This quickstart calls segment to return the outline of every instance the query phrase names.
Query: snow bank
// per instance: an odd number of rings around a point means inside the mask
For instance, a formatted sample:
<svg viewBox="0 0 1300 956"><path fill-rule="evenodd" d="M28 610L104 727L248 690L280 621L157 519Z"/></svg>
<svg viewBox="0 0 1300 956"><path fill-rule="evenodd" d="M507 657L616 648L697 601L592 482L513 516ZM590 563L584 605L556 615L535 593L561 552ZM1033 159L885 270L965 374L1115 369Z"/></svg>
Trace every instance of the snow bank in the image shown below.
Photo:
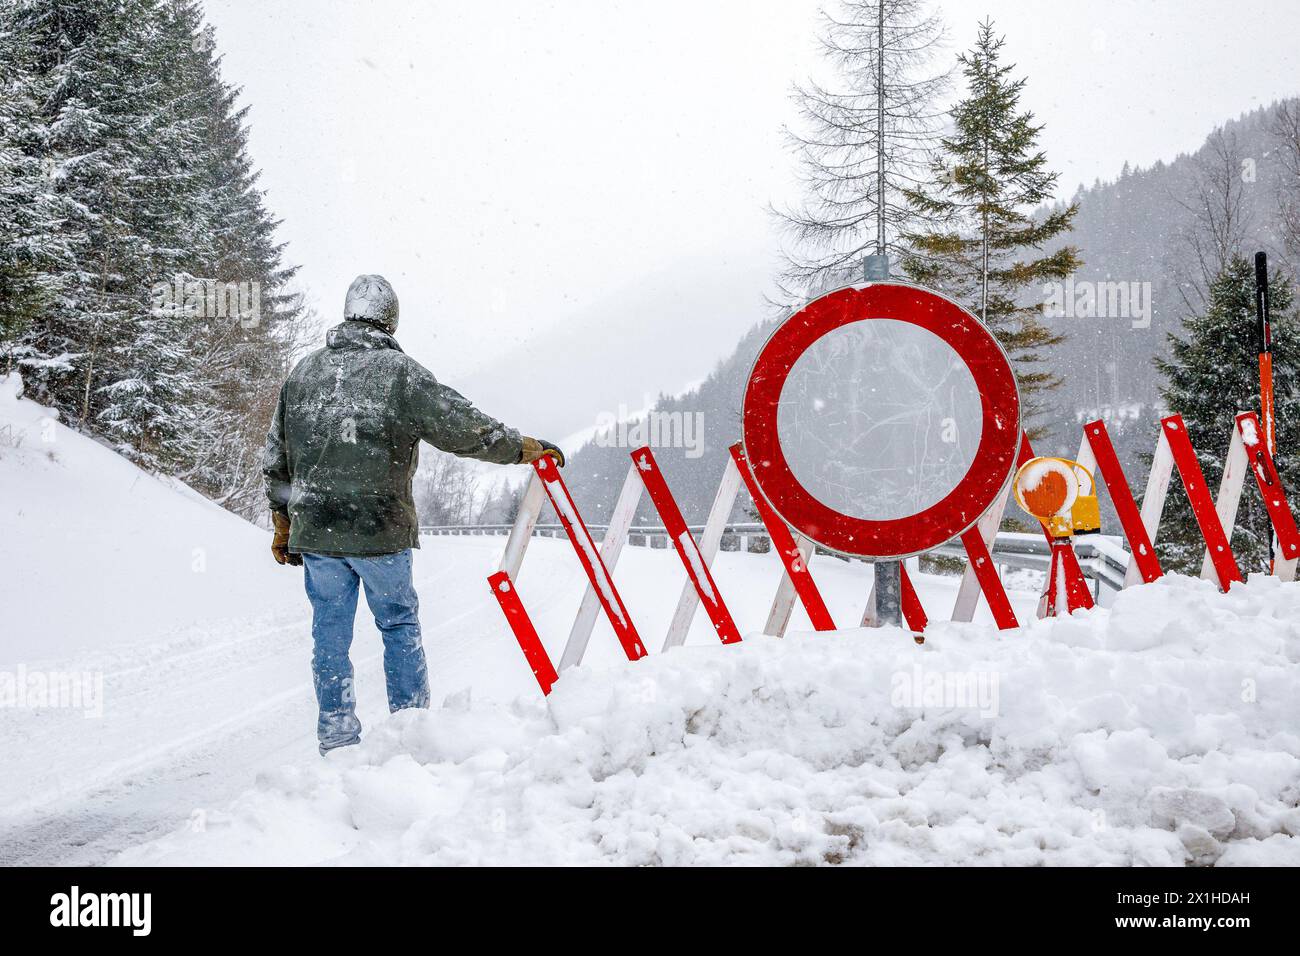
<svg viewBox="0 0 1300 956"><path fill-rule="evenodd" d="M182 629L286 606L284 580L270 576L269 535L179 483L150 476L107 448L61 424L53 410L21 397L22 381L13 375L0 379L0 597L0 666L52 660L101 651L113 645L174 636Z"/></svg>
<svg viewBox="0 0 1300 956"><path fill-rule="evenodd" d="M548 702L532 694L504 707L454 695L438 711L402 713L374 728L360 747L336 752L325 761L271 773L224 811L197 811L189 827L118 857L128 864L820 864L1300 864L1300 586L1260 577L1224 596L1204 581L1174 577L1124 592L1114 605L1002 635L985 625L934 624L922 648L901 632L857 630L683 648L631 664L579 668L565 673Z"/></svg>

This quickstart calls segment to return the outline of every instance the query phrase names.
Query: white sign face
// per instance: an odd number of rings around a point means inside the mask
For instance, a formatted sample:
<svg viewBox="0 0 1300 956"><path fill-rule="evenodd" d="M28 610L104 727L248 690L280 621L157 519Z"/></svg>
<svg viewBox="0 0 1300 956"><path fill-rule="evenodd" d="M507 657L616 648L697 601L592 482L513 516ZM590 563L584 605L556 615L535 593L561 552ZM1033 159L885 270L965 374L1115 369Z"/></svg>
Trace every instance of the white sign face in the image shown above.
<svg viewBox="0 0 1300 956"><path fill-rule="evenodd" d="M946 498L970 470L979 448L983 423L980 393L970 370L958 353L936 334L909 322L874 318L844 324L816 340L795 362L781 391L777 416L777 434L792 473L808 494L836 512L863 520L890 521L918 514Z"/></svg>

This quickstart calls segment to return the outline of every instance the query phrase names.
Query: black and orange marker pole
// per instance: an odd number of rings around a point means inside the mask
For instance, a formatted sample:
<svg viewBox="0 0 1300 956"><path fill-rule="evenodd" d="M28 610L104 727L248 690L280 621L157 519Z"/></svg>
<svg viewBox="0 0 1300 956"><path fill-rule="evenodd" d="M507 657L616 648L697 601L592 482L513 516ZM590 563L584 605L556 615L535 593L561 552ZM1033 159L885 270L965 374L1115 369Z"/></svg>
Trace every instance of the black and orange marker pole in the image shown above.
<svg viewBox="0 0 1300 956"><path fill-rule="evenodd" d="M1269 296L1267 256L1264 251L1259 251L1254 256L1255 276L1255 296L1257 327L1258 359L1260 383L1260 415L1263 427L1266 447L1275 464L1278 460L1276 440L1273 388L1273 374L1271 350L1271 322ZM1270 572L1276 556L1276 537L1274 537L1270 554Z"/></svg>
<svg viewBox="0 0 1300 956"><path fill-rule="evenodd" d="M1255 271L1258 356L1260 381L1260 408L1267 446L1271 456L1277 461L1276 432L1273 397L1273 378L1271 348L1271 323L1269 298L1267 258L1265 251L1255 253Z"/></svg>

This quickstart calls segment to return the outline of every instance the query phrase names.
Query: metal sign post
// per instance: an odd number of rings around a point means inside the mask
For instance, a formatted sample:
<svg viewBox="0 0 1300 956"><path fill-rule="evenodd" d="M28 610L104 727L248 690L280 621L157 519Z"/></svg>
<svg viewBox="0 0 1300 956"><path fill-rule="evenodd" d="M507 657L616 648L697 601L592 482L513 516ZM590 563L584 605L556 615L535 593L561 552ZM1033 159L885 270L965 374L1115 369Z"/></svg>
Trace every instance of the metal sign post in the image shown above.
<svg viewBox="0 0 1300 956"><path fill-rule="evenodd" d="M868 626L901 626L903 621L902 608L901 561L876 560L873 564L873 582L872 593L863 621ZM866 282L888 281L890 273L889 257L882 253L865 257L863 263L864 278Z"/></svg>

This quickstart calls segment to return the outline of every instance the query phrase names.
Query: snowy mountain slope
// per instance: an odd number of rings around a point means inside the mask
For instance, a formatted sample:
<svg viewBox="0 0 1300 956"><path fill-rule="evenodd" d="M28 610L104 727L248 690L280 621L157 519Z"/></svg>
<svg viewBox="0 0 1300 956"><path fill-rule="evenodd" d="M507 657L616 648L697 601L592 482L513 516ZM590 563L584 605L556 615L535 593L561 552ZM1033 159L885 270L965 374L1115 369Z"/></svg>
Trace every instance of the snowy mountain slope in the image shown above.
<svg viewBox="0 0 1300 956"><path fill-rule="evenodd" d="M1126 163L1118 178L1079 189L1072 198L1080 207L1071 231L1062 241L1079 247L1083 263L1074 276L1075 288L1082 289L1085 283L1126 282L1150 285L1144 297L1148 315L1075 317L1053 319L1054 329L1069 337L1056 351L1063 385L1055 399L1063 410L1078 410L1087 418L1113 415L1121 426L1124 406L1158 407L1160 378L1151 374L1153 358L1168 355L1167 333L1181 334L1188 301L1199 302L1185 284L1199 273L1188 235L1193 226L1197 184L1217 162L1213 130L1195 151L1136 170ZM1240 252L1267 250L1274 267L1294 268L1281 241L1279 194L1293 178L1276 132L1280 103L1274 102L1222 122L1221 133L1243 163L1242 182L1249 185L1237 194Z"/></svg>
<svg viewBox="0 0 1300 956"><path fill-rule="evenodd" d="M21 381L15 376L0 381L0 541L4 542L3 573L0 577L0 602L5 606L0 666L105 651L122 642L138 642L258 609L272 612L283 603L283 586L266 572L275 566L265 546L266 534L180 484L150 476L107 448L55 422L51 410L17 396Z"/></svg>
<svg viewBox="0 0 1300 956"><path fill-rule="evenodd" d="M1224 596L1205 581L1172 577L1124 593L1113 606L999 635L986 625L937 624L922 648L897 631L851 631L688 647L639 662L584 667L564 674L548 702L533 692L507 707L458 695L437 711L400 713L354 749L266 776L228 808L203 812L199 824L121 855L122 864L932 864L1223 865L1300 864L1300 702L1293 691L1300 676L1300 586L1263 577Z"/></svg>

